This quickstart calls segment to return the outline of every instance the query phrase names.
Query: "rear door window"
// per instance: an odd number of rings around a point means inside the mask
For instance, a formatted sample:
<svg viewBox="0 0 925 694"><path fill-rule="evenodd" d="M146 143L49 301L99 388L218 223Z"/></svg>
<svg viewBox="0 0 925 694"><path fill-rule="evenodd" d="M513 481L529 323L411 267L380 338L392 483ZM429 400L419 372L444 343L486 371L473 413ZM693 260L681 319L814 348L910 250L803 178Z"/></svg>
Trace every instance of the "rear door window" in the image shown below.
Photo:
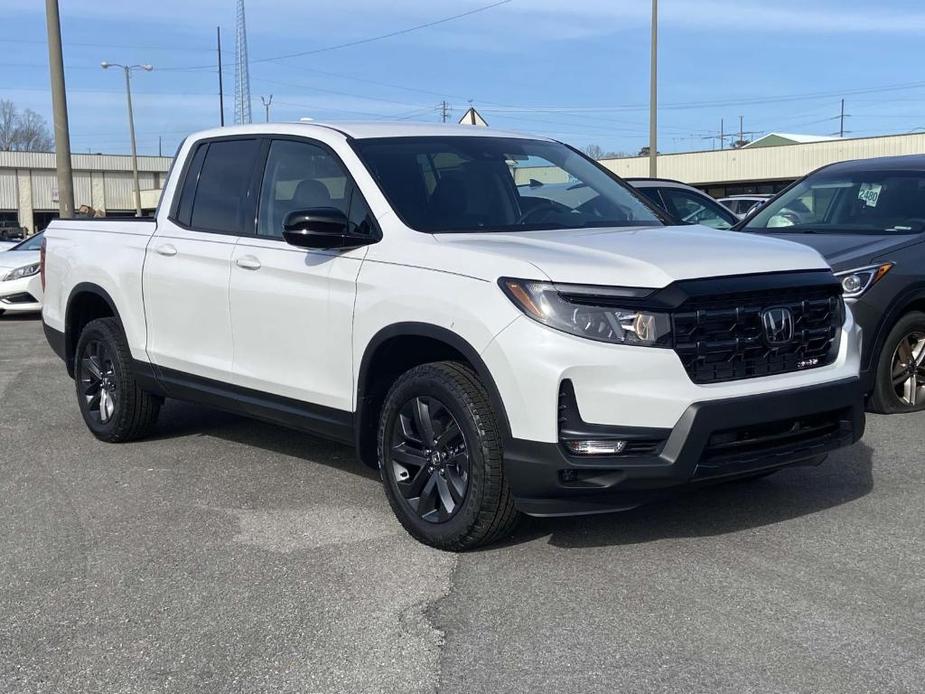
<svg viewBox="0 0 925 694"><path fill-rule="evenodd" d="M189 225L195 229L233 234L252 233L253 220L247 221L247 211L252 209L250 191L260 143L259 139L241 139L237 140L219 140L208 143L195 191Z"/></svg>

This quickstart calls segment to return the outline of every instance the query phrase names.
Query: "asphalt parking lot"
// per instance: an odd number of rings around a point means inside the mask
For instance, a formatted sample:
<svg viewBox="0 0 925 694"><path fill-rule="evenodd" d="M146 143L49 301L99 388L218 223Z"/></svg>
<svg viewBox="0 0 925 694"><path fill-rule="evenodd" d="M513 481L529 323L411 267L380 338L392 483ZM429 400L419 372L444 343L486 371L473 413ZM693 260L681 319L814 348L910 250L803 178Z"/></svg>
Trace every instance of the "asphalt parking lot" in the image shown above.
<svg viewBox="0 0 925 694"><path fill-rule="evenodd" d="M135 692L167 691L416 692L896 692L925 690L925 413L870 420L864 441L833 456L820 468L787 470L764 480L717 487L616 516L524 521L511 543L463 555L444 554L411 541L393 518L375 475L354 463L351 450L306 435L181 403L167 403L155 438L122 446L100 444L83 428L70 379L45 343L39 320L0 318L0 691Z"/></svg>

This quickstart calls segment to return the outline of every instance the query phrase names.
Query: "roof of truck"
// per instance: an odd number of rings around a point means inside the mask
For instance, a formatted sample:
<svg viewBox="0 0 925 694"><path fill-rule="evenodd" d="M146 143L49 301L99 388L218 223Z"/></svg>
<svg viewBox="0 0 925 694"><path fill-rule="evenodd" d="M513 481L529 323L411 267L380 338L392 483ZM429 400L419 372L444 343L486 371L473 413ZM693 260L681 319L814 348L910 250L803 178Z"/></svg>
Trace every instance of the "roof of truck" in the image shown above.
<svg viewBox="0 0 925 694"><path fill-rule="evenodd" d="M196 139L221 135L231 135L240 133L269 134L289 134L302 131L307 135L312 131L318 129L335 130L351 138L360 139L391 137L460 136L481 137L498 137L536 139L549 139L544 137L478 126L437 123L400 123L393 121L369 121L341 122L297 121L299 122L240 125L194 133Z"/></svg>

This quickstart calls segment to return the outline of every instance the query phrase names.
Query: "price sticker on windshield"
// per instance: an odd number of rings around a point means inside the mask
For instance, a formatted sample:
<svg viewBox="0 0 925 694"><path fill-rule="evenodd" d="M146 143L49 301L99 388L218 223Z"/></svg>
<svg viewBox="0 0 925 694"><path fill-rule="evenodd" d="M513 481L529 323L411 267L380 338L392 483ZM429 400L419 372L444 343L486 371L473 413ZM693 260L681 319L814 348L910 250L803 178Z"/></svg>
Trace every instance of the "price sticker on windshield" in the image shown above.
<svg viewBox="0 0 925 694"><path fill-rule="evenodd" d="M858 197L859 200L863 200L868 207L876 207L878 202L879 196L882 188L881 184L867 183L862 183L859 188Z"/></svg>

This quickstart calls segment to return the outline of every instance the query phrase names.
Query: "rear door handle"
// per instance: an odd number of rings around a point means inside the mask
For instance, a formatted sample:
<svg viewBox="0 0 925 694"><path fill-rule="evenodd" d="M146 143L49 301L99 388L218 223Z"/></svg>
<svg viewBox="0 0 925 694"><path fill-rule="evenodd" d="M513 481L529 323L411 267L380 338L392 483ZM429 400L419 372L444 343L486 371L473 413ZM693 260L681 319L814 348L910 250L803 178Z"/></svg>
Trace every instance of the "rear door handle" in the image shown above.
<svg viewBox="0 0 925 694"><path fill-rule="evenodd" d="M236 259L236 265L243 269L252 270L257 270L261 268L261 263L257 258L251 255L247 255Z"/></svg>
<svg viewBox="0 0 925 694"><path fill-rule="evenodd" d="M177 249L173 245L169 244L163 244L156 247L155 250L158 254L165 256L173 256L177 254Z"/></svg>

